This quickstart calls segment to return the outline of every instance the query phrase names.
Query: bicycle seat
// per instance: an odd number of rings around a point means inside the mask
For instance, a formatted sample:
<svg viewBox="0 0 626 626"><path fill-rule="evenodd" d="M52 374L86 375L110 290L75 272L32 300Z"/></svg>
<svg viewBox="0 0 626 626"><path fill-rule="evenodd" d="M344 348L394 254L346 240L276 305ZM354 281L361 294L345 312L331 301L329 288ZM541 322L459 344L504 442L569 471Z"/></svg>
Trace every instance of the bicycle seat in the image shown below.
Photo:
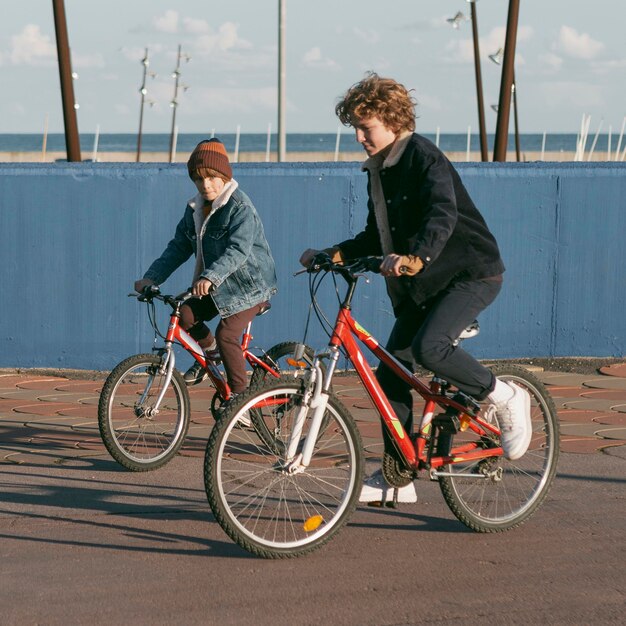
<svg viewBox="0 0 626 626"><path fill-rule="evenodd" d="M261 310L260 308L259 312L255 315L260 316L268 312L271 308L271 304L270 302L266 302L261 305Z"/></svg>

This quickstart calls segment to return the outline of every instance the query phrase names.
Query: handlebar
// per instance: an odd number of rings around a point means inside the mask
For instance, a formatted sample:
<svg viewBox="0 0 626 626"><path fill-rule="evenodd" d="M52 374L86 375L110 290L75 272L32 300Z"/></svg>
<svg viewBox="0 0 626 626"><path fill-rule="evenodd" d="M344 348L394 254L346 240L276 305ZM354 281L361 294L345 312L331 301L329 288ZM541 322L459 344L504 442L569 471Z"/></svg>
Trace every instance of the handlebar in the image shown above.
<svg viewBox="0 0 626 626"><path fill-rule="evenodd" d="M379 256L370 256L357 258L341 263L334 263L326 253L318 253L313 259L308 268L298 271L295 275L303 273L316 273L322 271L338 273L348 279L354 279L358 273L366 271L374 273L380 273L380 267L383 259Z"/></svg>
<svg viewBox="0 0 626 626"><path fill-rule="evenodd" d="M160 288L156 285L146 285L139 294L137 292L128 294L129 297L135 297L141 302L145 302L149 303L156 299L164 302L175 308L181 304L194 297L191 292L191 287L184 292L175 296L165 294L161 294Z"/></svg>

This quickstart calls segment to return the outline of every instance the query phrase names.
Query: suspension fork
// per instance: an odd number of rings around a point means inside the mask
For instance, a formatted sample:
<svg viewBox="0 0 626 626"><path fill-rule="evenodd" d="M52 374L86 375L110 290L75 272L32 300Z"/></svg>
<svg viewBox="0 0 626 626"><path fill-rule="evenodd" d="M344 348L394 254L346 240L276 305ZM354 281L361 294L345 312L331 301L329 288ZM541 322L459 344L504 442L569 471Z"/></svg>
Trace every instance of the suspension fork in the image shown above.
<svg viewBox="0 0 626 626"><path fill-rule="evenodd" d="M303 400L297 414L288 445L287 458L291 459L286 468L288 472L293 473L304 471L310 464L314 449L328 403L331 380L339 357L339 350L331 348L331 352L325 355L330 357L325 380L320 364L320 355L316 357L313 366L309 371L310 379L306 384ZM313 411L310 426L300 453L296 455L307 415L311 408Z"/></svg>
<svg viewBox="0 0 626 626"><path fill-rule="evenodd" d="M178 307L171 316L169 326L161 356L163 361L158 369L165 372L165 379L160 392L152 408L155 413L158 411L171 382L176 359L173 347L173 341L183 331L180 327L180 313ZM152 386L153 378L146 387L139 402L143 403Z"/></svg>

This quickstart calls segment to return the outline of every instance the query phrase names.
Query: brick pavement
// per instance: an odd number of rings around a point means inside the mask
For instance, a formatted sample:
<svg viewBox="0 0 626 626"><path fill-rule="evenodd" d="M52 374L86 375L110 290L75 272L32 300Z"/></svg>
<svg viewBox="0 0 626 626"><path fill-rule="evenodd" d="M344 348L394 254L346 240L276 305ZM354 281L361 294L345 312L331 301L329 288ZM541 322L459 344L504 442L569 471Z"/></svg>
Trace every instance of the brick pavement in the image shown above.
<svg viewBox="0 0 626 626"><path fill-rule="evenodd" d="M102 380L79 380L66 376L48 376L38 373L20 372L0 370L0 464L61 465L85 458L109 458L98 433L97 406ZM626 363L607 366L592 375L544 371L534 371L547 386L556 403L561 425L561 451L582 454L604 453L626 458ZM382 449L378 419L356 375L335 377L333 384L336 392L355 417L363 437L365 450L370 458L379 456ZM181 454L188 456L201 456L212 424L208 409L212 392L208 386L201 385L190 389L192 404L191 426Z"/></svg>

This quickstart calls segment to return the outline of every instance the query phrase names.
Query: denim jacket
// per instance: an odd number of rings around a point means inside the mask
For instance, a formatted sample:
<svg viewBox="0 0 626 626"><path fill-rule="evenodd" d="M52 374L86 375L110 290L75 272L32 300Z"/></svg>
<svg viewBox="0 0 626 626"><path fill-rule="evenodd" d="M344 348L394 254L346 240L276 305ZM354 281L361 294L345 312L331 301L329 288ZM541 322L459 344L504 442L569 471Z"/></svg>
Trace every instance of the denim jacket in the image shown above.
<svg viewBox="0 0 626 626"><path fill-rule="evenodd" d="M212 210L205 220L203 214L204 199L198 194L188 202L184 215L177 227L174 236L160 257L152 263L144 276L158 284L162 283L193 254L197 255L193 280L203 277L211 281L213 288L210 294L221 317L227 317L268 300L278 290L274 261L264 231L262 223L253 204L246 194L239 190L237 182L233 179L226 186L218 198L214 201ZM200 253L197 249L200 240Z"/></svg>

